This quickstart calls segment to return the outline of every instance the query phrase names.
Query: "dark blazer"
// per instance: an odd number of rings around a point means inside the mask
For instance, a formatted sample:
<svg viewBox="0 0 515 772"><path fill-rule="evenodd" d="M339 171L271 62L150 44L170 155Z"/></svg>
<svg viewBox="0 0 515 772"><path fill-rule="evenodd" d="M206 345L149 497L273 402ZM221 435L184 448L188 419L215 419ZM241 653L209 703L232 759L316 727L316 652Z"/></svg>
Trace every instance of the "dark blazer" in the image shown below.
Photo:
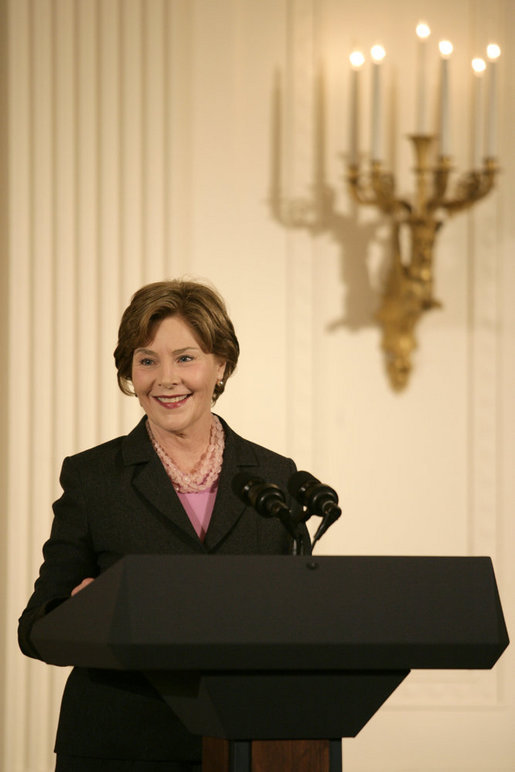
<svg viewBox="0 0 515 772"><path fill-rule="evenodd" d="M130 434L65 459L60 479L64 494L54 505L54 518L50 538L43 547L44 562L32 596L19 621L19 641L22 651L29 656L40 658L29 636L35 621L69 596L72 589L88 576L96 576L126 554L282 554L291 551L290 539L279 520L261 517L233 493L231 483L235 474L246 470L280 486L284 491L295 466L293 461L239 437L223 422L226 438L223 464L213 514L203 543L199 540L149 439L144 418ZM198 761L200 757L200 740L188 732L140 674L79 668L74 668L68 680L63 697L56 743L56 752L90 757Z"/></svg>

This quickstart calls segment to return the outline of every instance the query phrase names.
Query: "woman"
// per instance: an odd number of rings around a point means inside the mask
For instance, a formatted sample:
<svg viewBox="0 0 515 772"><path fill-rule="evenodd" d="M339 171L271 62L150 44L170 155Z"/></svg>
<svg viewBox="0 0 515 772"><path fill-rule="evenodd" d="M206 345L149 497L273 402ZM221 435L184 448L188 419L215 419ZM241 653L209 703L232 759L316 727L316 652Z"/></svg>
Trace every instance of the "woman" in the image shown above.
<svg viewBox="0 0 515 772"><path fill-rule="evenodd" d="M60 481L64 492L55 505L51 536L43 547L44 561L32 596L19 621L19 643L26 655L41 658L30 638L34 622L71 595L78 592L121 557L130 553L207 554L274 554L291 552L290 538L278 519L262 518L233 493L230 482L242 469L279 485L284 490L295 468L294 462L241 438L210 411L236 367L240 347L222 299L209 287L196 282L174 281L149 284L136 292L122 318L114 357L121 391L136 395L146 415L131 433L64 460ZM189 733L140 674L73 668L64 691L56 742L57 772L185 772L201 768L201 739Z"/></svg>

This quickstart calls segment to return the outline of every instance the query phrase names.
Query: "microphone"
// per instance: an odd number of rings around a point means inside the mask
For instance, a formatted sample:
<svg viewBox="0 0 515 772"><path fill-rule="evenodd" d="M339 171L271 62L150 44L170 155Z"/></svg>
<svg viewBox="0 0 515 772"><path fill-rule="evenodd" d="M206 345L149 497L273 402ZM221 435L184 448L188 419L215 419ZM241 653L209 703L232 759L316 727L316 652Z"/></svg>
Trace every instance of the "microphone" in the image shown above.
<svg viewBox="0 0 515 772"><path fill-rule="evenodd" d="M275 517L279 518L290 534L295 540L299 536L297 525L287 504L284 494L276 484L267 482L258 476L253 476L246 473L239 473L233 478L232 485L233 492L245 503L249 504L263 517Z"/></svg>
<svg viewBox="0 0 515 772"><path fill-rule="evenodd" d="M341 515L341 510L338 504L338 496L335 490L321 482L308 472L304 471L298 471L292 475L287 486L290 493L306 510L306 521L313 515L317 515L323 518L321 523L316 532L313 541L313 546Z"/></svg>

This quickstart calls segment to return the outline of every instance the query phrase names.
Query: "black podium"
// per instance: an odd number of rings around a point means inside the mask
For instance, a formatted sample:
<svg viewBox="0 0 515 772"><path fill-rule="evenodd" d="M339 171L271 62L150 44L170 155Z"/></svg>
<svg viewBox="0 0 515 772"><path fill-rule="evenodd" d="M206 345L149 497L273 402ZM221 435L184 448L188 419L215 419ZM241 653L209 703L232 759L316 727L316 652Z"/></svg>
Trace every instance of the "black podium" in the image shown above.
<svg viewBox="0 0 515 772"><path fill-rule="evenodd" d="M33 640L45 661L55 664L143 671L190 731L211 738L224 738L232 742L225 762L231 771L269 769L258 761L258 741L285 741L273 744L273 753L292 753L292 741L313 741L318 762L309 759L305 770L341 770L340 738L355 736L413 668L491 669L509 642L490 558L216 556L129 556L122 559L87 588L35 623ZM223 769L209 761L210 754L220 754L220 746L207 742L204 769ZM304 742L303 759L309 755Z"/></svg>

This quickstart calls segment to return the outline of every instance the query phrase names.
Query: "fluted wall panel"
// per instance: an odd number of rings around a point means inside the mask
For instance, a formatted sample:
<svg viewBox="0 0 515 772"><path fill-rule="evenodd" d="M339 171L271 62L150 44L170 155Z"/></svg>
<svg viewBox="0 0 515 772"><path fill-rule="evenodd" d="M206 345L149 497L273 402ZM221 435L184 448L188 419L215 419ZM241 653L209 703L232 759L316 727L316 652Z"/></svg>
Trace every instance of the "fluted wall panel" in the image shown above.
<svg viewBox="0 0 515 772"><path fill-rule="evenodd" d="M500 67L500 141L503 171L497 193L444 225L437 241L436 291L444 306L422 321L412 380L405 394L394 394L386 381L374 313L389 251L388 225L371 209L360 209L347 196L344 180L349 98L348 54L354 45L367 46L382 36L388 52L385 68L385 148L402 190L414 184L407 135L414 114L412 29L418 19L411 0L344 2L336 0L41 0L0 0L8 10L7 200L8 350L7 435L3 459L7 477L5 629L3 767L7 772L50 772L58 708L66 672L21 657L15 641L16 619L29 597L51 521L51 502L59 495L58 474L64 456L130 430L140 415L137 402L118 393L112 357L120 314L134 291L145 282L186 274L211 280L225 296L243 348L239 368L217 408L238 432L288 455L339 490L345 514L322 540L320 554L490 554L494 560L503 601L511 617L515 601L512 515L515 498L512 467L515 462L515 334L512 208L515 204L515 158L510 143L514 115L509 101L515 73L508 55ZM387 770L509 772L515 760L511 726L515 717L513 657L509 651L493 672L413 673L358 738L344 744L345 772ZM439 0L426 10L437 35L455 36L453 130L457 168L465 170L469 159L469 60L488 38L497 38L506 52L515 49L510 0ZM366 148L369 134L367 99L363 98L362 142Z"/></svg>

